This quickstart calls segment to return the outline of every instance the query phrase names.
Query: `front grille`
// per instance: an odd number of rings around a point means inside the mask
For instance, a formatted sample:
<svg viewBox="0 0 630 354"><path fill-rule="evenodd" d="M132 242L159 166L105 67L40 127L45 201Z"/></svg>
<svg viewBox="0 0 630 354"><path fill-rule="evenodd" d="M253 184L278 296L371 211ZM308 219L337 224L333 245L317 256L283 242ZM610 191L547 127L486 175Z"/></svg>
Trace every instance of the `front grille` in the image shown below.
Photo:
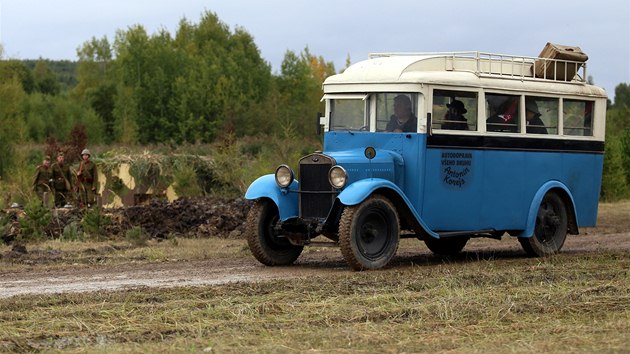
<svg viewBox="0 0 630 354"><path fill-rule="evenodd" d="M304 218L325 218L328 214L334 201L335 195L331 186L328 181L328 172L335 162L331 157L320 154L311 154L301 159L299 164L300 196L300 215Z"/></svg>

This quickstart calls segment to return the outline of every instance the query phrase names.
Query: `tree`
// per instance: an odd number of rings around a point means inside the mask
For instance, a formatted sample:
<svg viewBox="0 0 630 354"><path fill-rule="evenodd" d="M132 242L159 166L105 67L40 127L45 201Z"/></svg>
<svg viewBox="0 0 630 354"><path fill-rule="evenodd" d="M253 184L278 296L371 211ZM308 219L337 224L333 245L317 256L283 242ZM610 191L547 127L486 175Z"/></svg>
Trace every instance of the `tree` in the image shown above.
<svg viewBox="0 0 630 354"><path fill-rule="evenodd" d="M0 177L4 177L9 168L13 166L14 162L14 150L15 144L19 142L20 133L23 129L23 122L20 117L21 113L21 105L26 96L18 77L15 76L7 80L0 81L0 173Z"/></svg>
<svg viewBox="0 0 630 354"><path fill-rule="evenodd" d="M75 94L83 101L88 102L91 107L101 122L92 122L95 124L103 127L104 132L103 140L108 143L113 143L116 139L114 125L115 121L114 114L114 108L116 92L116 79L112 65L112 48L106 36L100 39L94 37L86 42L76 51L79 58L78 75L79 82L75 90Z"/></svg>
<svg viewBox="0 0 630 354"><path fill-rule="evenodd" d="M317 57L311 54L307 47L299 56L291 51L287 51L281 66L281 75L277 78L277 82L281 105L278 111L278 115L282 125L289 127L302 136L311 135L314 129L316 112L321 111L322 107L320 100L323 93L321 88L324 80L329 76L335 73L334 64L325 61L321 56Z"/></svg>
<svg viewBox="0 0 630 354"><path fill-rule="evenodd" d="M6 82L11 81L14 77L19 81L24 91L29 94L34 91L35 87L35 83L33 78L33 74L23 62L16 60L9 60L5 61L0 61L0 82Z"/></svg>
<svg viewBox="0 0 630 354"><path fill-rule="evenodd" d="M630 85L626 83L621 83L615 87L615 97L614 108L623 108L630 109Z"/></svg>
<svg viewBox="0 0 630 354"><path fill-rule="evenodd" d="M48 66L46 60L41 59L36 62L35 67L33 71L33 76L35 88L38 92L45 94L51 95L55 95L59 93L60 89L60 85L58 80L56 76Z"/></svg>
<svg viewBox="0 0 630 354"><path fill-rule="evenodd" d="M259 125L257 121L263 111L271 84L270 66L261 57L252 37L241 28L233 32L212 13L206 12L197 25L182 19L174 39L164 29L151 37L139 26L117 34L115 44L117 76L121 84L116 90L125 92L132 97L115 96L114 121L135 121L137 136L139 143L171 142L176 143L212 142L220 132L228 131L243 134L255 132ZM131 110L118 106L130 102L137 106Z"/></svg>
<svg viewBox="0 0 630 354"><path fill-rule="evenodd" d="M615 138L607 141L605 148L604 163L601 194L602 199L609 201L614 201L625 198L628 194L629 188L626 177L628 172L624 170L621 141Z"/></svg>

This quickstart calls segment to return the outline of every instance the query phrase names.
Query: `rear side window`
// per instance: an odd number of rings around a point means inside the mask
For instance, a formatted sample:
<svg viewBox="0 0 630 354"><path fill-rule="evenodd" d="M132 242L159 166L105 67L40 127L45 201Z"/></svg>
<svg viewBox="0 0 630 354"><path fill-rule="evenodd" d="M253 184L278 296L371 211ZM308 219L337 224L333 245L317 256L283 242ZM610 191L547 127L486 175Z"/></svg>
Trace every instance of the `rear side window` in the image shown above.
<svg viewBox="0 0 630 354"><path fill-rule="evenodd" d="M433 94L433 99L432 114L433 118L432 123L432 129L455 130L464 130L476 131L477 129L478 97L476 92L457 91L445 90L435 90Z"/></svg>
<svg viewBox="0 0 630 354"><path fill-rule="evenodd" d="M558 134L559 99L555 98L544 97L526 96L525 101L526 127L526 132L529 134Z"/></svg>
<svg viewBox="0 0 630 354"><path fill-rule="evenodd" d="M579 136L593 136L592 124L593 110L594 105L592 101L572 100L566 98L563 102L563 131L564 135Z"/></svg>

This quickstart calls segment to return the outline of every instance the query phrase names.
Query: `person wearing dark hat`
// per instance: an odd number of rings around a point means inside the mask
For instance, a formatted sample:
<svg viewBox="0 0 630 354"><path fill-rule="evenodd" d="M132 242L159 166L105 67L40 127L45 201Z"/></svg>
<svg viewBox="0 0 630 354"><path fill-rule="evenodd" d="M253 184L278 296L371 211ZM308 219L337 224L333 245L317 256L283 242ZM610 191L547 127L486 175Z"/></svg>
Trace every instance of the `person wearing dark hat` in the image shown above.
<svg viewBox="0 0 630 354"><path fill-rule="evenodd" d="M527 123L526 132L532 134L548 134L548 133L543 121L540 118L541 114L538 108L536 101L527 97L526 102L526 119Z"/></svg>
<svg viewBox="0 0 630 354"><path fill-rule="evenodd" d="M71 175L69 166L65 162L63 152L59 152L56 158L57 161L52 165L52 174L54 193L54 201L55 207L59 208L66 205L70 196L71 186Z"/></svg>
<svg viewBox="0 0 630 354"><path fill-rule="evenodd" d="M50 167L50 156L45 156L43 160L42 164L37 167L35 177L33 183L33 190L37 195L43 205L45 205L47 201L47 197L51 189L52 175L52 171Z"/></svg>
<svg viewBox="0 0 630 354"><path fill-rule="evenodd" d="M468 130L468 126L467 121L463 114L468 113L462 101L457 100L453 100L452 102L446 105L448 109L444 117L444 122L446 122L441 125L441 129L452 130Z"/></svg>
<svg viewBox="0 0 630 354"><path fill-rule="evenodd" d="M91 154L88 149L84 149L81 153L82 159L77 173L77 177L79 184L79 197L82 208L95 206L96 202L97 170L95 164L90 160Z"/></svg>
<svg viewBox="0 0 630 354"><path fill-rule="evenodd" d="M408 95L401 94L394 97L394 113L391 117L386 127L386 131L391 132L417 132L417 117L413 114L411 100Z"/></svg>

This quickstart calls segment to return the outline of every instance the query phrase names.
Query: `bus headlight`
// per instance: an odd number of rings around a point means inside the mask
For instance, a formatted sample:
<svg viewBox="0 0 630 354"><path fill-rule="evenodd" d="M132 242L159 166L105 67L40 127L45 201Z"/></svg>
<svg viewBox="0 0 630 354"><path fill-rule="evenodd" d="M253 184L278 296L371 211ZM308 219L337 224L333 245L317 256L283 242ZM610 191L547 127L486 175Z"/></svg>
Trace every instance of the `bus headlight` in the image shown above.
<svg viewBox="0 0 630 354"><path fill-rule="evenodd" d="M294 175L293 172L289 166L283 164L278 167L275 172L275 180L278 186L282 188L286 188L290 186L294 179Z"/></svg>
<svg viewBox="0 0 630 354"><path fill-rule="evenodd" d="M346 170L342 167L338 165L334 165L329 171L328 178L329 178L329 182L334 188L339 189L343 188L345 185L347 181L347 174Z"/></svg>

